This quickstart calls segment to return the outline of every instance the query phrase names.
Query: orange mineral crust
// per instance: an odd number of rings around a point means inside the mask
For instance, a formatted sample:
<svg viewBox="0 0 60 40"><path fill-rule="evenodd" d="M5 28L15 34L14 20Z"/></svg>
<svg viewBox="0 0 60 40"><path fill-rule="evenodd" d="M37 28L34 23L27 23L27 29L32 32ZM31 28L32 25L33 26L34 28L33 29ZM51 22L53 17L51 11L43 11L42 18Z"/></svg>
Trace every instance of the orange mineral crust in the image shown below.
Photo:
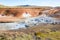
<svg viewBox="0 0 60 40"><path fill-rule="evenodd" d="M60 9L51 8L53 9L49 8L51 9L45 8L47 9L43 8L0 8L0 22L6 22L17 21L24 18L36 17L42 15L40 14L47 14L49 16L56 18L60 18ZM48 10L47 13L43 12L47 10Z"/></svg>

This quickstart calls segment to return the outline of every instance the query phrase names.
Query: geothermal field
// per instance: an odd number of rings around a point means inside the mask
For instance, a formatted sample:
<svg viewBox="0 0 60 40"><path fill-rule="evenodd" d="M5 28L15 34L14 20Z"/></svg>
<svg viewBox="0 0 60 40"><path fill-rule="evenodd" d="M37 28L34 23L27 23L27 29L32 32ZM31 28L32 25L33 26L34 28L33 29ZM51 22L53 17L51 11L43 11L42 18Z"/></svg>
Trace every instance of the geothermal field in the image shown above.
<svg viewBox="0 0 60 40"><path fill-rule="evenodd" d="M0 40L60 40L60 7L52 7L44 6L46 7L36 6L19 6L21 7L17 6L19 7L1 7L0 10Z"/></svg>

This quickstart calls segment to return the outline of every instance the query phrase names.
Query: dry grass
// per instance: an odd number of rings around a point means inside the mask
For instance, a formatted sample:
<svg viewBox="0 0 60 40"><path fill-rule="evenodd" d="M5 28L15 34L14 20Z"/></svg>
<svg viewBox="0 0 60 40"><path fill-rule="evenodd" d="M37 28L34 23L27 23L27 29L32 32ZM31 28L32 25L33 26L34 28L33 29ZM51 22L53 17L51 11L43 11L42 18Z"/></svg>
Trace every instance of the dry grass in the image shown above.
<svg viewBox="0 0 60 40"><path fill-rule="evenodd" d="M60 25L55 24L57 25L47 24L40 24L40 25L32 27L30 27L26 29L21 29L13 30L5 31L1 31L0 36L0 40L60 40Z"/></svg>

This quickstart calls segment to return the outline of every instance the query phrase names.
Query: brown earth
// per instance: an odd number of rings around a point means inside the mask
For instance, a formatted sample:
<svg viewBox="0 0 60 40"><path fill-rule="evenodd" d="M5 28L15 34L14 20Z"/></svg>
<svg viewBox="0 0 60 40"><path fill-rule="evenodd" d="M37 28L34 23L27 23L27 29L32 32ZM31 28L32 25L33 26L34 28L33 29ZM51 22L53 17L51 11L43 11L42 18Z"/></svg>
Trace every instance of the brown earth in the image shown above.
<svg viewBox="0 0 60 40"><path fill-rule="evenodd" d="M12 21L16 20L15 21L18 19L24 18L23 14L25 13L29 13L31 16L29 17L33 17L38 16L44 13L42 12L48 10L47 14L50 16L52 15L52 16L56 18L60 18L60 15L53 16L58 13L60 14L60 9L50 9L46 8L48 9L42 8L0 8L0 14L3 16L1 17L0 18L0 22L2 22L6 21L4 22L9 21L7 22L14 20ZM5 16L7 17L4 17ZM10 16L11 16L11 17L10 18Z"/></svg>
<svg viewBox="0 0 60 40"><path fill-rule="evenodd" d="M0 13L2 15L2 17L0 17L1 20L0 21L4 22L4 21L11 21L14 20L14 19L17 20L18 17L20 19L25 17L23 15L24 13L29 13L31 15L31 17L34 17L37 16L41 14L41 11L45 10L41 8L39 9L39 8L2 8L0 9ZM3 16L7 16L7 17L3 17ZM11 17L9 17L10 15ZM2 21L3 19L4 21ZM7 17L8 17L8 18ZM16 18L16 19L15 18Z"/></svg>

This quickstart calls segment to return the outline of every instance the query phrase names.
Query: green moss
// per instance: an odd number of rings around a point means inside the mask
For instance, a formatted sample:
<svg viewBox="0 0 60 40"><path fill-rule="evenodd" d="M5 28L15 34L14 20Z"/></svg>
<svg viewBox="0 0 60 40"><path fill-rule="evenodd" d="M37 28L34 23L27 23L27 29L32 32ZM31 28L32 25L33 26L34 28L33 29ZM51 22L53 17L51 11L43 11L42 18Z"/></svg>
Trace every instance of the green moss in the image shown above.
<svg viewBox="0 0 60 40"><path fill-rule="evenodd" d="M38 32L36 33L37 35L35 36L39 37L39 35L42 39L50 37L48 38L51 38L53 40L60 40L60 32L50 32L47 34Z"/></svg>

